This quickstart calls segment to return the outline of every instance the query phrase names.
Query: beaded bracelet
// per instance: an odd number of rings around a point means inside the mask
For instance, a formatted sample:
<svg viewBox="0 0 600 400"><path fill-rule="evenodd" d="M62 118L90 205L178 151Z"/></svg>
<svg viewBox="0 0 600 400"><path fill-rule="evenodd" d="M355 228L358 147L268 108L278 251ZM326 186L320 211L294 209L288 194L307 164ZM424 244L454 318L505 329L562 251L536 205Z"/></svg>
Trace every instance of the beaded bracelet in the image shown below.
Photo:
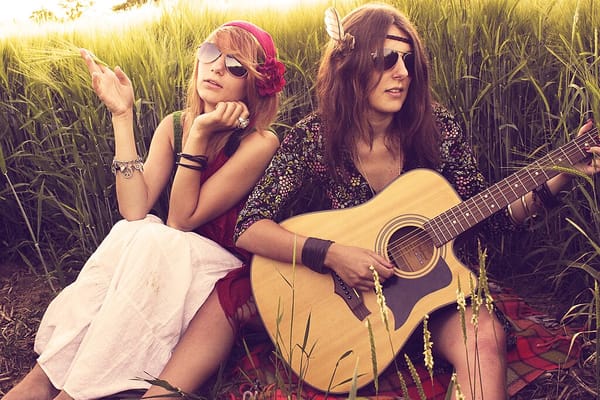
<svg viewBox="0 0 600 400"><path fill-rule="evenodd" d="M558 206L560 203L550 190L546 181L542 185L532 191L535 198L539 198L542 204L546 208L552 208Z"/></svg>
<svg viewBox="0 0 600 400"><path fill-rule="evenodd" d="M136 159L128 161L121 161L113 159L111 166L111 172L116 176L118 171L122 174L125 179L130 179L135 171L143 171L143 162L142 158L138 156Z"/></svg>
<svg viewBox="0 0 600 400"><path fill-rule="evenodd" d="M326 254L329 248L334 242L313 237L309 237L305 242L302 249L301 259L303 264L316 272L324 274L328 272L323 267Z"/></svg>

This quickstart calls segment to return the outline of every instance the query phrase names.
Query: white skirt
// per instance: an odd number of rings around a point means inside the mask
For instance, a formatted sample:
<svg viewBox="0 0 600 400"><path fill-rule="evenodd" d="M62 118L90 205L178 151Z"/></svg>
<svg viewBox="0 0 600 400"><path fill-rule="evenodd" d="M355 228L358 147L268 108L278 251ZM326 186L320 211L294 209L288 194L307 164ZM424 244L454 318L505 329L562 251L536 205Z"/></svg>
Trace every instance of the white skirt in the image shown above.
<svg viewBox="0 0 600 400"><path fill-rule="evenodd" d="M150 215L143 220L130 222L123 220L118 222L86 263L75 282L65 288L50 304L41 322L35 341L34 351L39 354L38 363L56 388L64 390L76 400L94 399L127 390L148 388L149 384L136 378L158 377L169 358L172 351L194 315L213 289L216 282L231 270L241 267L242 262L216 243L193 232L184 232L165 226L159 218Z"/></svg>

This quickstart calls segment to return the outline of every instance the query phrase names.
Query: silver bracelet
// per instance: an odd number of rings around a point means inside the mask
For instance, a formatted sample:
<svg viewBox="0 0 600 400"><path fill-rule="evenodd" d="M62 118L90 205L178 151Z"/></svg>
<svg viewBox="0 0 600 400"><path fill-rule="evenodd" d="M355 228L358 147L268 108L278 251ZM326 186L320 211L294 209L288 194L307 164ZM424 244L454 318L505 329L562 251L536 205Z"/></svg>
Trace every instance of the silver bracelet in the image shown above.
<svg viewBox="0 0 600 400"><path fill-rule="evenodd" d="M125 161L119 161L114 158L111 167L111 172L116 176L117 172L120 172L124 178L128 179L132 177L135 171L143 171L143 162L142 158L138 156L135 160Z"/></svg>
<svg viewBox="0 0 600 400"><path fill-rule="evenodd" d="M513 224L518 225L519 225L518 221L516 219L513 214L511 204L508 204L507 209L509 217L513 223Z"/></svg>
<svg viewBox="0 0 600 400"><path fill-rule="evenodd" d="M531 212L525 199L525 195L522 195L520 199L522 205L525 213L525 220L529 219L527 218L531 218L535 219L537 216L537 214L535 213L531 213Z"/></svg>

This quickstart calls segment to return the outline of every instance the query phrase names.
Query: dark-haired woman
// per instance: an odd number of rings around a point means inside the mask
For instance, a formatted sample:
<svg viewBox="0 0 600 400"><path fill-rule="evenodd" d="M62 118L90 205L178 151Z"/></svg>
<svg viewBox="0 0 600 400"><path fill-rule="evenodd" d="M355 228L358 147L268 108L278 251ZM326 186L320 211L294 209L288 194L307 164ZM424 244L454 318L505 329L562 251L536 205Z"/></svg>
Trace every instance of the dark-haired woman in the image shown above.
<svg viewBox="0 0 600 400"><path fill-rule="evenodd" d="M322 58L316 84L319 109L298 123L287 135L241 213L236 229L236 244L254 254L291 264L296 261L296 271L309 268L319 273L333 273L359 293L374 290L374 271L383 285L394 276L394 266L387 254L379 254L375 249L335 242L332 237L314 237L308 232L297 233L278 224L289 216L291 206L306 185L315 185L324 196L319 210L344 209L366 203L402 175L418 168L430 169L441 173L462 199L466 200L487 188L482 175L478 170L472 152L459 125L449 112L432 101L426 51L415 29L405 16L390 5L367 4L352 11L342 20L343 32L338 31L330 41ZM454 369L461 392L468 399L507 399L507 342L515 331L501 311L479 313L477 325L470 323L473 306L466 304L466 343L458 307L454 303L431 313L428 321L434 357L446 360ZM485 222L488 228L511 228L537 212L571 180L569 175L561 173L553 177L533 193L528 192ZM600 168L589 162L576 167L590 175L598 172ZM342 340L346 327L340 326L332 340ZM600 147L590 147L590 154L600 155ZM307 360L306 368L317 368L314 363ZM336 380L352 379L351 375L342 377L336 376ZM591 129L591 124L585 124L581 132ZM463 281L463 290L468 291L468 283ZM320 322L312 318L311 327ZM295 303L296 308L309 307ZM310 347L305 356L310 359Z"/></svg>

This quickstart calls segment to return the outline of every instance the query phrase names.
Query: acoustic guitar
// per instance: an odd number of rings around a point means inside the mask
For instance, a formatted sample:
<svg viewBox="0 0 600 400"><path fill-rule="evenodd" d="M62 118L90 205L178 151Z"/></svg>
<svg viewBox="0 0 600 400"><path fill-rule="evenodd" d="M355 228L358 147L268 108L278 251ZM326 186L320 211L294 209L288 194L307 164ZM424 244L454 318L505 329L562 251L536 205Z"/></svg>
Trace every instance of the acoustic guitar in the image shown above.
<svg viewBox="0 0 600 400"><path fill-rule="evenodd" d="M375 380L374 371L380 373L391 363L426 315L442 307L456 302L459 285L467 297L472 283L477 281L471 270L460 262L453 252L453 241L458 235L501 210L518 198L559 173L557 166L571 166L589 156L585 149L600 142L596 127L467 200L463 201L443 177L432 170L418 169L402 174L368 202L355 207L302 214L283 221L280 226L298 234L329 239L341 244L371 249L387 257L395 265L395 275L386 281L383 288L388 318L386 327L374 292L357 293L334 273L320 274L300 264L300 254L294 255L298 262L290 264L255 255L251 265L251 283L258 311L271 338L282 358L304 382L320 390L335 393L349 392L353 387L361 388Z"/></svg>

